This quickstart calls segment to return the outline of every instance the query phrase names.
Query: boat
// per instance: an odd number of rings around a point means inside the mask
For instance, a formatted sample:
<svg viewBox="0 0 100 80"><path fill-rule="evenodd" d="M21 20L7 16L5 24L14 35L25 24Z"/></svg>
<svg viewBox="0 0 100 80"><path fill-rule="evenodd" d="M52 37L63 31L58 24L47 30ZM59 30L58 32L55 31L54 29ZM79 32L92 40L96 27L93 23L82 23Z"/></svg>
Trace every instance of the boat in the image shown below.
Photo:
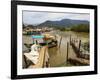
<svg viewBox="0 0 100 80"><path fill-rule="evenodd" d="M57 40L54 38L56 37L49 34L45 34L43 35L33 35L32 34L33 44L36 43L40 45L40 46L44 46L47 45L49 49L50 48L58 46L57 45Z"/></svg>
<svg viewBox="0 0 100 80"><path fill-rule="evenodd" d="M47 44L49 48L56 47L58 43L57 39L56 41L56 36L55 36L48 34L44 34L45 37L43 38L44 40Z"/></svg>

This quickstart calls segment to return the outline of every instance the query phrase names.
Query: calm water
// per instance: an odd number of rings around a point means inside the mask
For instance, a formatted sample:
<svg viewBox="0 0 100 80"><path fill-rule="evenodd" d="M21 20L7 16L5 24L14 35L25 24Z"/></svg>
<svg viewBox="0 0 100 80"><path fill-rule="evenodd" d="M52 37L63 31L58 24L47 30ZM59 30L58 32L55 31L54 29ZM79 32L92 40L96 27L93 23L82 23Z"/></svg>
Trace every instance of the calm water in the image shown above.
<svg viewBox="0 0 100 80"><path fill-rule="evenodd" d="M50 31L50 34L57 35L58 45L59 45L60 38L62 35L62 39L61 43L60 48L56 47L52 48L49 49L49 54L50 58L49 62L51 67L55 67L66 66L73 66L70 64L66 64L66 60L67 48L67 42L69 42L70 36L70 35L74 38L78 38L82 40L82 42L86 42L89 41L89 34L87 33L79 33L68 31L69 32L65 31L67 32L56 31L52 31L51 33ZM31 36L23 36L23 43L27 43L31 44L32 43L32 39ZM23 51L25 48L26 47L23 47ZM69 52L70 54L70 51Z"/></svg>
<svg viewBox="0 0 100 80"><path fill-rule="evenodd" d="M73 38L77 38L82 40L82 42L86 42L89 41L89 34L87 33L78 33L69 31L67 32L62 32L58 31L50 33L53 34L58 35L57 41L58 39L58 46L59 44L60 38L62 35L62 39L61 43L60 48L57 48L57 47L49 49L50 61L50 66L53 67L67 66L74 66L71 64L66 64L67 50L67 42L69 42L70 38L70 34ZM69 50L70 55L72 51L69 49ZM74 56L73 54L72 56Z"/></svg>

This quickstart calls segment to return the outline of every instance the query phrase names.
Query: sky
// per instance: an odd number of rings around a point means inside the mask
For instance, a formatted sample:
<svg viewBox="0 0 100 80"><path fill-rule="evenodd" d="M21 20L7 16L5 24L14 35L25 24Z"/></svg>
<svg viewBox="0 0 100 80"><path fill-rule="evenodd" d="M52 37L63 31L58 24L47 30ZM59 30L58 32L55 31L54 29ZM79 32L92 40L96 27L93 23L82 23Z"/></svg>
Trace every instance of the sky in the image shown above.
<svg viewBox="0 0 100 80"><path fill-rule="evenodd" d="M67 13L52 12L41 12L27 11L23 11L23 23L25 24L29 24L36 25L44 22L48 20L53 21L58 21L63 19L67 19L80 20L86 20L90 21L90 15L87 13L69 13L65 12Z"/></svg>

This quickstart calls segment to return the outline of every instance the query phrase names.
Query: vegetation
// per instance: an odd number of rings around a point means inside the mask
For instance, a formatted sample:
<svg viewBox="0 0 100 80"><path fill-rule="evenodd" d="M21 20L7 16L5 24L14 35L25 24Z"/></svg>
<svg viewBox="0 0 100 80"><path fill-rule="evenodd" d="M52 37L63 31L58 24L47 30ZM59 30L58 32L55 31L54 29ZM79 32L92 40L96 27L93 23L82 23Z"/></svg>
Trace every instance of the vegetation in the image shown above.
<svg viewBox="0 0 100 80"><path fill-rule="evenodd" d="M78 24L80 25L73 26L71 27L71 31L80 32L89 32L89 25L87 24Z"/></svg>
<svg viewBox="0 0 100 80"><path fill-rule="evenodd" d="M23 24L23 29L28 28L36 28L36 26L30 25L32 24L28 25Z"/></svg>
<svg viewBox="0 0 100 80"><path fill-rule="evenodd" d="M90 51L90 47L88 46L90 46L89 41L84 43L83 42L82 47L85 49L83 50Z"/></svg>
<svg viewBox="0 0 100 80"><path fill-rule="evenodd" d="M70 28L60 27L55 28L61 31L70 31Z"/></svg>
<svg viewBox="0 0 100 80"><path fill-rule="evenodd" d="M58 29L61 31L66 31L66 28L64 27L59 27Z"/></svg>
<svg viewBox="0 0 100 80"><path fill-rule="evenodd" d="M23 24L23 26L22 24L23 28L24 30L26 26Z"/></svg>
<svg viewBox="0 0 100 80"><path fill-rule="evenodd" d="M61 31L69 31L82 32L89 32L89 25L87 24L78 24L80 25L76 25L69 27L60 27L62 26L58 27L54 27L57 29Z"/></svg>

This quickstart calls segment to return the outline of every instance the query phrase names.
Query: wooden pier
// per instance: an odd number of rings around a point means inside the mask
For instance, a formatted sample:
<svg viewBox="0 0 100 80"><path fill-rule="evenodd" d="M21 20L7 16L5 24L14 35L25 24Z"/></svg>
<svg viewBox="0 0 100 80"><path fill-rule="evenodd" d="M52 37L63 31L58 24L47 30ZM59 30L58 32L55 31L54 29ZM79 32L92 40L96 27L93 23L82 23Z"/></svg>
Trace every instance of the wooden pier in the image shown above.
<svg viewBox="0 0 100 80"><path fill-rule="evenodd" d="M84 50L81 46L81 40L78 41L78 39L76 43L75 41L77 40L73 40L69 42L72 42L70 43L75 52L77 56L77 57L85 59L88 59L89 61L90 57L90 56L88 52Z"/></svg>
<svg viewBox="0 0 100 80"><path fill-rule="evenodd" d="M90 57L89 53L83 53L81 50L81 40L77 39L79 40L75 39L72 39L70 35L70 40L69 38L70 42L69 40L70 44L69 46L67 41L67 48L68 46L67 51L68 49L67 54L67 61L68 61L73 64L76 65L80 65L78 64L83 65L89 65L90 61L90 59L89 61Z"/></svg>
<svg viewBox="0 0 100 80"><path fill-rule="evenodd" d="M49 63L48 58L49 60L48 48L49 47L45 46L43 47L42 47L39 53L39 58L37 64L34 64L30 63L32 64L27 67L28 68L38 68L49 67ZM29 56L24 55L25 56L24 59L26 60L31 60L29 58L31 57ZM26 62L27 65L27 61Z"/></svg>
<svg viewBox="0 0 100 80"><path fill-rule="evenodd" d="M71 45L69 45L69 53L67 54L69 54L67 62L68 60L71 64L76 65L89 65L90 61L89 63L89 60L79 57L77 57L77 53L76 53Z"/></svg>

